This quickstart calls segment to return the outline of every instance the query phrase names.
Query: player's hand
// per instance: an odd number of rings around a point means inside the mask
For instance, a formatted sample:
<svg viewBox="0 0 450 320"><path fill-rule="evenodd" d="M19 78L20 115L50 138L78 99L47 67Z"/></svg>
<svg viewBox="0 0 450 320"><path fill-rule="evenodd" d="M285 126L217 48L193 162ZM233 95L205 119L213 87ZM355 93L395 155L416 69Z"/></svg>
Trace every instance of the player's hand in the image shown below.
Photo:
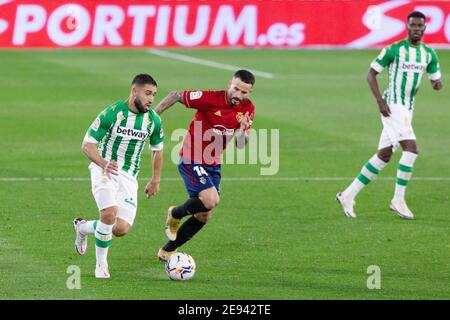
<svg viewBox="0 0 450 320"><path fill-rule="evenodd" d="M380 99L382 100L377 101L379 108L380 113L385 117L389 117L391 113L391 111L388 105L387 104L384 100L385 99Z"/></svg>
<svg viewBox="0 0 450 320"><path fill-rule="evenodd" d="M118 166L116 162L117 161L112 160L107 162L106 163L103 168L104 172L109 179L111 178L111 174L114 175L118 175Z"/></svg>
<svg viewBox="0 0 450 320"><path fill-rule="evenodd" d="M161 182L152 180L146 185L145 192L145 193L147 197L148 198L157 194L160 190L160 183Z"/></svg>
<svg viewBox="0 0 450 320"><path fill-rule="evenodd" d="M434 80L436 81L432 81L432 86L434 90L440 90L442 87L442 82L439 80Z"/></svg>
<svg viewBox="0 0 450 320"><path fill-rule="evenodd" d="M240 122L240 130L244 131L244 132L249 128L251 124L251 120L249 114L249 112L246 112L243 118Z"/></svg>

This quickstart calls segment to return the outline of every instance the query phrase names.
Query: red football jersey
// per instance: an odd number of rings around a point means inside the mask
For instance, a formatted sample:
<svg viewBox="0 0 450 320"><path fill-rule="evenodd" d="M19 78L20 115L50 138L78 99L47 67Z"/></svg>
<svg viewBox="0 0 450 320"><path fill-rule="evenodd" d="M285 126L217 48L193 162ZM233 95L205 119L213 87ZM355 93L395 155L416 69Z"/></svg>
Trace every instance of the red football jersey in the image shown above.
<svg viewBox="0 0 450 320"><path fill-rule="evenodd" d="M189 130L184 139L183 146L180 152L183 159L206 165L217 165L221 163L221 156L226 147L228 142L233 138L235 130L240 129L240 122L248 111L251 120L250 125L254 118L254 105L249 99L245 99L242 103L236 106L231 105L228 100L227 91L183 91L183 102L187 108L193 108L197 110L189 126Z"/></svg>

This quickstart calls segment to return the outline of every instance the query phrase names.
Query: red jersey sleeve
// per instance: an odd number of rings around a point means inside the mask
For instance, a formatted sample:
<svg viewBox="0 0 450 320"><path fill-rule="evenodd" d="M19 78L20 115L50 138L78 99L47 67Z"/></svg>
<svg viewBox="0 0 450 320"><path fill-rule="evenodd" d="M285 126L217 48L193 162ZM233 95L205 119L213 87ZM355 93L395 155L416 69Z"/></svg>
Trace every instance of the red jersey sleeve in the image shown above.
<svg viewBox="0 0 450 320"><path fill-rule="evenodd" d="M183 92L183 99L184 103L187 108L193 108L201 111L207 109L210 104L210 101L209 96L207 91L193 91L187 90Z"/></svg>
<svg viewBox="0 0 450 320"><path fill-rule="evenodd" d="M218 91L207 91L209 90L202 91L196 90L198 91L185 90L187 91L183 91L183 100L186 107L196 109L200 111L204 111L210 107L221 107L227 104L224 92Z"/></svg>

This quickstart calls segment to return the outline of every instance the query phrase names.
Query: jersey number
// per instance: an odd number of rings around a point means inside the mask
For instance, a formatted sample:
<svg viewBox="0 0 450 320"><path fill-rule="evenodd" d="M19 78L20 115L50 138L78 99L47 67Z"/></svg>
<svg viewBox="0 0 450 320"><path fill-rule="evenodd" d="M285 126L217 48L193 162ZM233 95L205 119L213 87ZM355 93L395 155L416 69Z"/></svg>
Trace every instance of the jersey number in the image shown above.
<svg viewBox="0 0 450 320"><path fill-rule="evenodd" d="M197 174L199 176L205 175L208 176L208 175L204 168L200 166L194 166L193 169Z"/></svg>

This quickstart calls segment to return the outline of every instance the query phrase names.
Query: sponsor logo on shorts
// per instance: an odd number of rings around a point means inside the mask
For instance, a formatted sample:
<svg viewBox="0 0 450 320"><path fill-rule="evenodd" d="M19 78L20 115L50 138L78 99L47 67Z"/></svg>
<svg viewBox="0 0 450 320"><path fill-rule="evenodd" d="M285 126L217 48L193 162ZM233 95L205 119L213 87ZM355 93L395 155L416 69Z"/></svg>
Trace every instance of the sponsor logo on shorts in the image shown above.
<svg viewBox="0 0 450 320"><path fill-rule="evenodd" d="M206 184L206 178L204 177L200 177L199 181L201 182L199 183Z"/></svg>
<svg viewBox="0 0 450 320"><path fill-rule="evenodd" d="M136 207L136 205L133 199L134 198L127 198L123 200L125 201L124 202L134 207L135 209Z"/></svg>

